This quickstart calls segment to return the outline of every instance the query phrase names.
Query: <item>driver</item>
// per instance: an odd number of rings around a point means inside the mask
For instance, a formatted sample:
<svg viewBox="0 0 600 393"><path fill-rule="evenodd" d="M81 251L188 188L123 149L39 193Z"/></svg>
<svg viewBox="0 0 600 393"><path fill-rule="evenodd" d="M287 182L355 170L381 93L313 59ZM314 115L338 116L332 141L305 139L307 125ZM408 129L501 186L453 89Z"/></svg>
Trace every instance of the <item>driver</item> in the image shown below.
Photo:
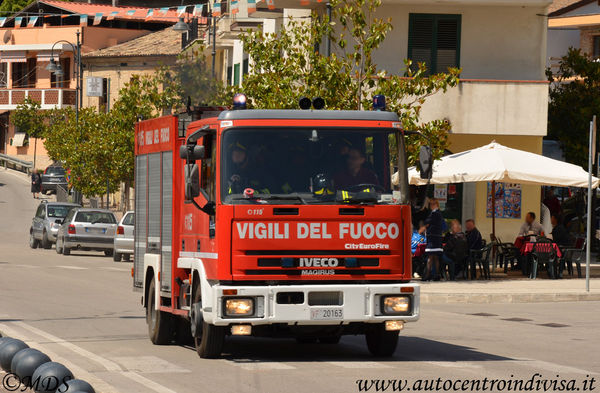
<svg viewBox="0 0 600 393"><path fill-rule="evenodd" d="M269 189L264 186L263 182L259 179L258 174L259 170L252 168L249 162L247 147L238 141L229 146L231 153L232 170L230 172L232 174L228 180L228 194L242 194L246 188L252 188L260 193L266 194L270 193Z"/></svg>
<svg viewBox="0 0 600 393"><path fill-rule="evenodd" d="M355 147L351 147L348 152L346 158L346 168L338 173L334 176L334 183L337 189L345 189L362 184L366 184L379 185L379 181L375 172L365 167L366 157L363 151Z"/></svg>

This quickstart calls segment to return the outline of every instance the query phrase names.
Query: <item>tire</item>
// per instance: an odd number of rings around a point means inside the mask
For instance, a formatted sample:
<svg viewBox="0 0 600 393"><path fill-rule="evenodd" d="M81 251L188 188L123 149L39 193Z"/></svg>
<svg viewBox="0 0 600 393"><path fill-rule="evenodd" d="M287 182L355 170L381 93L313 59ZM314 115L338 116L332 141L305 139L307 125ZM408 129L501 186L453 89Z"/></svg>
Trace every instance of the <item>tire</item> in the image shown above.
<svg viewBox="0 0 600 393"><path fill-rule="evenodd" d="M67 256L70 255L70 251L71 251L69 247L65 246L64 239L63 237L62 242L62 254Z"/></svg>
<svg viewBox="0 0 600 393"><path fill-rule="evenodd" d="M113 254L113 261L116 262L120 262L121 260L122 254L115 252Z"/></svg>
<svg viewBox="0 0 600 393"><path fill-rule="evenodd" d="M151 342L156 345L165 345L170 344L172 335L171 326L172 328L172 319L171 315L165 312L155 309L155 282L153 277L149 285L146 314L146 321L148 325L148 331Z"/></svg>
<svg viewBox="0 0 600 393"><path fill-rule="evenodd" d="M37 249L39 245L39 241L36 239L35 238L33 234L33 231L30 232L30 237L29 242L30 248L35 249Z"/></svg>
<svg viewBox="0 0 600 393"><path fill-rule="evenodd" d="M129 262L130 260L130 254L123 254L123 259L125 262Z"/></svg>
<svg viewBox="0 0 600 393"><path fill-rule="evenodd" d="M114 252L114 250L112 249L108 250L104 250L104 255L108 257L109 257L113 256Z"/></svg>
<svg viewBox="0 0 600 393"><path fill-rule="evenodd" d="M41 247L45 249L50 249L52 246L52 244L48 238L47 233L44 229L41 242Z"/></svg>
<svg viewBox="0 0 600 393"><path fill-rule="evenodd" d="M56 246L55 244L55 249L57 254L62 254L63 252L63 251L62 247L59 247L59 240L57 237Z"/></svg>
<svg viewBox="0 0 600 393"><path fill-rule="evenodd" d="M388 357L394 354L397 346L399 335L399 331L386 331L383 324L378 324L377 326L367 331L365 335L368 348L373 356L382 357Z"/></svg>
<svg viewBox="0 0 600 393"><path fill-rule="evenodd" d="M222 327L209 324L203 321L200 337L194 337L194 342L198 355L202 358L219 358L223 349L225 338L225 327ZM194 293L193 303L201 302L201 292L199 287L197 287Z"/></svg>
<svg viewBox="0 0 600 393"><path fill-rule="evenodd" d="M319 342L323 344L337 344L340 342L341 336L337 335L333 336L331 336L319 337Z"/></svg>
<svg viewBox="0 0 600 393"><path fill-rule="evenodd" d="M190 320L180 317L176 317L175 320L175 340L178 345L187 346L194 346L195 344L194 339L191 333Z"/></svg>

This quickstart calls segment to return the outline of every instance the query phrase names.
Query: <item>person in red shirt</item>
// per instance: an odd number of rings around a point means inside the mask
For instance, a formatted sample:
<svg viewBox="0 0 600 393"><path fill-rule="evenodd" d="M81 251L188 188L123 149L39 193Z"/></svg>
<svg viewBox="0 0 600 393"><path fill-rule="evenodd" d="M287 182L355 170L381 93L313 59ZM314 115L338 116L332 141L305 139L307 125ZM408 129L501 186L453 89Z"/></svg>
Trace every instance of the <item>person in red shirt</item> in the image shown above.
<svg viewBox="0 0 600 393"><path fill-rule="evenodd" d="M559 199L555 196L553 188L549 188L546 193L546 197L543 202L548 208L549 209L551 214L554 215L559 216L561 212L561 205Z"/></svg>
<svg viewBox="0 0 600 393"><path fill-rule="evenodd" d="M379 185L379 181L375 172L365 167L366 158L364 153L360 150L353 147L348 152L346 162L346 169L337 173L334 177L334 183L336 188L341 189L346 189L361 184L370 184Z"/></svg>

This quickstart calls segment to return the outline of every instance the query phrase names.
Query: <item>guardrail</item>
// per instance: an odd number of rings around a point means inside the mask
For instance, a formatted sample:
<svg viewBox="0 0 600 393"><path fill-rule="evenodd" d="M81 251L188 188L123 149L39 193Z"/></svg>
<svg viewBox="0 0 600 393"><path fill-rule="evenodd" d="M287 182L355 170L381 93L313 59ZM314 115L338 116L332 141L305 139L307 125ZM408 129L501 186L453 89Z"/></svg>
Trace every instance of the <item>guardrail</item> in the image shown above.
<svg viewBox="0 0 600 393"><path fill-rule="evenodd" d="M23 171L29 175L33 168L33 162L19 159L5 154L0 153L0 161L6 170L9 166L12 169Z"/></svg>

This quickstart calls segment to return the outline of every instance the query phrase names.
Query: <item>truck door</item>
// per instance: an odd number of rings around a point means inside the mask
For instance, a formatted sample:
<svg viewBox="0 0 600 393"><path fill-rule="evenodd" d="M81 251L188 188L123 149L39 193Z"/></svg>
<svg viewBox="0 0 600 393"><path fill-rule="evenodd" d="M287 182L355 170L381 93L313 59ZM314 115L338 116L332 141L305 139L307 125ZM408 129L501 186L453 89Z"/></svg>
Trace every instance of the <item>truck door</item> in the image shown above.
<svg viewBox="0 0 600 393"><path fill-rule="evenodd" d="M207 193L210 201L216 201L216 136L213 132L204 136L201 142L205 148L205 158L201 161L200 172L200 182L201 186ZM209 216L203 213L200 231L201 252L210 253L216 252L216 233L215 229L216 223L216 215Z"/></svg>

